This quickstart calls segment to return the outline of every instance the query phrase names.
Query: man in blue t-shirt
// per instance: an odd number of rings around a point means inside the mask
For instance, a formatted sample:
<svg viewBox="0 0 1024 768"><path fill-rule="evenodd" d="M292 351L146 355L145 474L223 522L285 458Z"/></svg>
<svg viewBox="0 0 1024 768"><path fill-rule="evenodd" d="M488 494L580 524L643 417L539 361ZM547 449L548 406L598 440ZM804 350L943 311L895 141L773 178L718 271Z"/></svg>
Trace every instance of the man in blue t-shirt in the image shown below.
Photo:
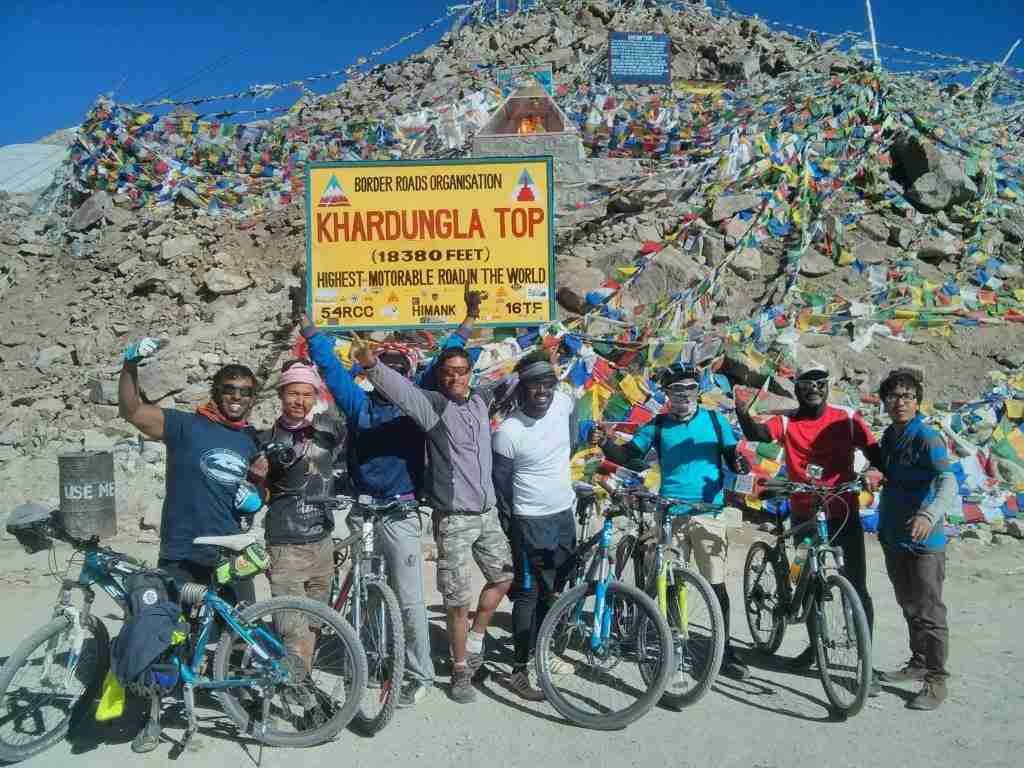
<svg viewBox="0 0 1024 768"><path fill-rule="evenodd" d="M626 448L626 462L634 464L653 448L657 453L661 471L660 494L688 501L724 505L724 464L741 473L749 471L745 459L736 452L737 441L730 425L721 415L699 406L700 375L695 367L673 366L661 379L669 399L669 412L658 416L639 430ZM732 647L729 634L729 598L725 583L728 548L727 524L714 513L693 514L680 510L682 514L673 519L673 535L685 554L691 553L699 571L710 583L719 601L723 615L726 640L721 672L735 679L746 679L750 671L737 657ZM607 440L604 451L614 462L623 453Z"/></svg>
<svg viewBox="0 0 1024 768"><path fill-rule="evenodd" d="M119 380L119 414L149 438L164 442L167 448L165 491L160 527L160 548L158 565L180 582L193 581L208 584L217 559L216 548L192 543L196 537L240 534L240 519L258 511L261 505L260 494L247 480L250 463L258 450L254 432L246 420L254 401L256 378L249 368L238 364L225 366L215 374L211 389L211 400L192 413L158 407L142 401L139 391L137 367L140 360L154 354L160 346L156 340L147 337L125 349L123 366ZM251 601L254 597L252 581L235 584L237 599Z"/></svg>
<svg viewBox="0 0 1024 768"><path fill-rule="evenodd" d="M886 430L881 441L881 467L885 477L879 512L879 537L885 557L887 571L908 626L911 658L901 670L879 673L880 680L892 683L923 682L922 690L907 704L910 709L934 710L946 699L948 643L947 611L942 599L945 564L944 514L959 502L958 489L944 441L937 431L925 424L918 410L924 392L918 374L906 369L896 369L881 384L879 394L892 423Z"/></svg>

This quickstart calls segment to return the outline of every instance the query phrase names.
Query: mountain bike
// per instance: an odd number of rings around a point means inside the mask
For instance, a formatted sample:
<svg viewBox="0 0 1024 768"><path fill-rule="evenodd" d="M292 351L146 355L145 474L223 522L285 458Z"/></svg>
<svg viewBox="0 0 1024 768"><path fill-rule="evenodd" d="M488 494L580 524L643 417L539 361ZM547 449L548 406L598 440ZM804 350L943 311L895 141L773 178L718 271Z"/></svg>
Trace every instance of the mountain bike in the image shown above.
<svg viewBox="0 0 1024 768"><path fill-rule="evenodd" d="M366 683L365 657L355 632L327 606L304 598L275 598L236 609L217 594L222 587L215 574L209 586L190 582L179 587L180 605L190 613L187 636L173 644L147 674L147 683L132 683L128 688L150 696L150 718L142 735L159 736L160 703L164 694L181 693L188 725L179 747L183 750L199 728L195 710L195 690L213 690L241 733L265 745L299 747L328 742L349 723ZM0 760L19 761L42 751L66 736L74 715L90 710L110 665L109 636L101 621L91 614L96 584L113 598L129 620L131 616L125 580L145 566L129 556L99 547L96 539L82 540L69 535L54 515L31 526L31 530L12 531L20 540L30 534L36 542L57 539L73 545L72 563L81 558L82 568L77 580L64 579L53 619L23 642L0 671ZM200 537L194 543L217 546L228 561L256 544L255 532L232 536ZM215 620L223 624L209 676L205 675L208 645ZM307 657L289 647L289 633L311 636ZM82 609L73 606L70 594L77 588L84 596ZM47 706L57 711L49 720Z"/></svg>
<svg viewBox="0 0 1024 768"><path fill-rule="evenodd" d="M781 644L787 624L806 622L816 654L820 677L829 702L840 715L853 716L862 708L868 691L871 674L871 637L864 608L854 586L838 572L843 566L842 548L831 546L826 511L830 502L844 494L859 492L863 486L859 480L829 487L813 482L821 477L820 467L808 466L812 482L800 483L778 480L766 481L763 490L774 495L811 494L814 498L814 518L784 531L780 512L776 512L774 544L757 541L749 549L744 568L744 602L747 619L755 647L767 653L775 653ZM790 564L786 549L786 539L798 541L805 536L806 558L802 564Z"/></svg>
<svg viewBox="0 0 1024 768"><path fill-rule="evenodd" d="M361 638L366 652L369 675L367 692L353 721L353 728L366 735L376 734L392 719L399 697L404 674L406 657L404 627L398 599L388 583L385 558L375 550L375 538L380 525L400 517L430 512L415 501L387 500L377 503L367 496L360 496L354 505L350 497L338 496L320 500L335 505L336 514L352 509L362 520L360 529L344 540L335 539L335 574L332 584L330 604L353 625ZM343 569L349 561L351 566L346 574Z"/></svg>
<svg viewBox="0 0 1024 768"><path fill-rule="evenodd" d="M609 507L604 510L602 529L579 545L571 556L576 560L575 573L580 583L567 589L551 606L538 633L536 656L538 681L548 700L561 715L581 726L602 730L621 729L649 711L663 694L674 666L672 637L667 622L652 599L637 589L614 579L612 559L613 517L631 514L628 509ZM551 675L552 661L557 657L571 666L572 673ZM577 494L585 493L577 483Z"/></svg>
<svg viewBox="0 0 1024 768"><path fill-rule="evenodd" d="M661 702L667 707L679 710L698 701L712 686L721 666L725 643L724 621L718 600L711 586L699 572L689 566L672 546L672 520L683 514L713 514L721 511L721 505L690 502L650 493L642 489L627 489L613 494L613 504L636 504L638 529L636 534L628 534L621 539L616 549L616 578L622 579L627 565L631 565L634 584L656 600L659 610L667 619L671 629L675 651L675 669ZM655 524L648 527L644 511L653 509Z"/></svg>

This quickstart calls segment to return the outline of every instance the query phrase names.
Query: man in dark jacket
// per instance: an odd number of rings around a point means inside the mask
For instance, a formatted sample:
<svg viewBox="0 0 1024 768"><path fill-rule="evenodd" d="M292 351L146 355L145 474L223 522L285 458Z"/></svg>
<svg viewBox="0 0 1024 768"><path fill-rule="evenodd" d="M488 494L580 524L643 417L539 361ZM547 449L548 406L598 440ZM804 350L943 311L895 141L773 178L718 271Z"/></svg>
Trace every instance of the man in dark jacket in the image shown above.
<svg viewBox="0 0 1024 768"><path fill-rule="evenodd" d="M301 596L327 603L334 569L331 533L334 527L333 512L322 504L307 500L333 494L333 466L344 445L344 430L340 422L324 413L313 415L313 409L319 399L322 383L314 367L294 359L285 364L278 389L281 405L281 414L270 429L259 433L259 441L266 453L254 465L254 472L266 473L266 485L269 496L265 521L266 539L272 564L269 576L273 596ZM281 627L288 649L310 663L316 639L307 627Z"/></svg>

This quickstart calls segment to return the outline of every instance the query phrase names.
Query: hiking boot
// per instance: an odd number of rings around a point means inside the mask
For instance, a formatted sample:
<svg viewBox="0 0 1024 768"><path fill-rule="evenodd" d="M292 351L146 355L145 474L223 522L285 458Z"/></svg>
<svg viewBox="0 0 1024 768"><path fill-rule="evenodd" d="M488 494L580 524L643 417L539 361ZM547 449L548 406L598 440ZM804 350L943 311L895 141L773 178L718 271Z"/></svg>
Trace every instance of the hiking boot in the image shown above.
<svg viewBox="0 0 1024 768"><path fill-rule="evenodd" d="M544 701L546 697L542 691L534 685L532 678L535 674L533 665L528 665L519 668L512 674L509 680L509 688L525 700L535 702Z"/></svg>
<svg viewBox="0 0 1024 768"><path fill-rule="evenodd" d="M913 658L899 670L888 672L882 671L877 674L880 680L887 683L893 683L898 684L923 681L927 674L927 670L923 667L915 664Z"/></svg>
<svg viewBox="0 0 1024 768"><path fill-rule="evenodd" d="M798 670L809 669L816 664L816 653L813 646L808 646L798 655L784 661L784 665L791 669Z"/></svg>
<svg viewBox="0 0 1024 768"><path fill-rule="evenodd" d="M946 698L947 694L946 684L944 680L925 680L922 688L919 692L907 705L908 709L923 711L929 711L937 709L943 702Z"/></svg>
<svg viewBox="0 0 1024 768"><path fill-rule="evenodd" d="M750 671L747 665L740 661L733 652L729 651L724 656L719 673L734 680L744 680L750 677Z"/></svg>
<svg viewBox="0 0 1024 768"><path fill-rule="evenodd" d="M431 688L418 681L410 681L402 686L397 706L400 708L407 708L415 706L422 701L429 695Z"/></svg>
<svg viewBox="0 0 1024 768"><path fill-rule="evenodd" d="M149 719L144 726L134 738L131 744L131 748L134 753L141 754L147 753L154 750L159 746L160 742L161 729L158 721Z"/></svg>
<svg viewBox="0 0 1024 768"><path fill-rule="evenodd" d="M472 680L473 674L470 670L468 664L463 666L455 666L452 671L451 682L449 693L451 699L459 703L469 703L475 700L476 696L476 692L472 684Z"/></svg>

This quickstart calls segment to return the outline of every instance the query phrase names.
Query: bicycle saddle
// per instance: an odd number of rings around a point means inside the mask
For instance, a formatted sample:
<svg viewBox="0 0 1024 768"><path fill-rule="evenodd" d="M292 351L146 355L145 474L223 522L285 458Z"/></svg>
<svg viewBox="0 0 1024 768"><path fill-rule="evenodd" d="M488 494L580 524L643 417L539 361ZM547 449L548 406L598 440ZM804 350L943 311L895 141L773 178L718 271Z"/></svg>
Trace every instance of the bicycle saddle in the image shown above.
<svg viewBox="0 0 1024 768"><path fill-rule="evenodd" d="M222 536L211 536L194 538L193 543L199 545L211 545L231 550L236 552L240 552L250 545L258 541L258 534L254 532L247 532L234 535Z"/></svg>

